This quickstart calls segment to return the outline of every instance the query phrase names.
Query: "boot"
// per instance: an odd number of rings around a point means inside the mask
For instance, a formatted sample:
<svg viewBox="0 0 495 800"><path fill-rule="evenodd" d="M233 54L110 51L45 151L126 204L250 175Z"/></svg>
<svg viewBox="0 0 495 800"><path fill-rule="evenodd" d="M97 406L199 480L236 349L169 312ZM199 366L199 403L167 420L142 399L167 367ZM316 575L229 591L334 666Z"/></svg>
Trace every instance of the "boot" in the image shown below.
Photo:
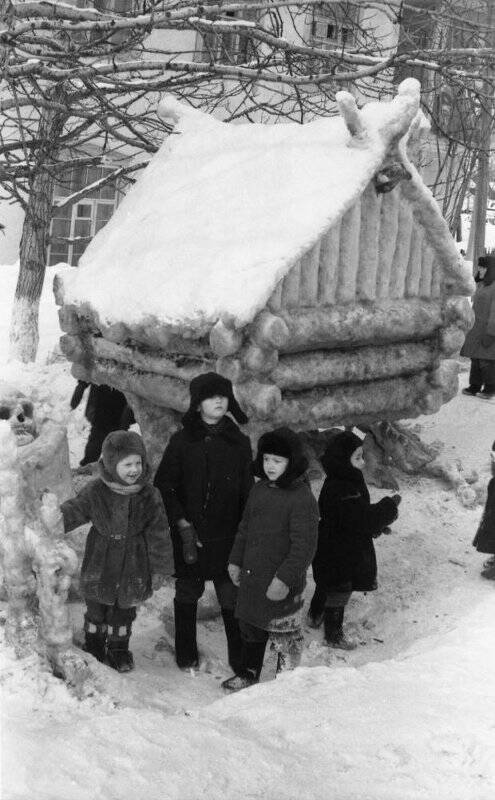
<svg viewBox="0 0 495 800"><path fill-rule="evenodd" d="M266 642L250 642L242 641L242 666L238 673L226 680L222 682L221 686L225 691L235 692L256 684L259 680L263 664Z"/></svg>
<svg viewBox="0 0 495 800"><path fill-rule="evenodd" d="M356 644L345 637L343 630L344 607L326 607L324 613L324 630L325 642L332 647L345 650L352 650L356 648Z"/></svg>
<svg viewBox="0 0 495 800"><path fill-rule="evenodd" d="M307 616L307 622L310 628L319 628L324 618L325 605L327 593L320 588L317 585L311 601Z"/></svg>
<svg viewBox="0 0 495 800"><path fill-rule="evenodd" d="M196 627L197 603L181 603L174 599L175 633L175 652L176 662L179 668L184 669L197 668L199 665L199 658L196 639Z"/></svg>
<svg viewBox="0 0 495 800"><path fill-rule="evenodd" d="M109 637L107 651L107 662L110 667L121 673L131 671L134 667L133 653L129 651L129 642L131 631L131 625L118 627L111 628L111 633ZM124 627L127 632L123 635L118 635L122 628Z"/></svg>
<svg viewBox="0 0 495 800"><path fill-rule="evenodd" d="M107 624L96 624L85 620L84 626L85 640L84 651L92 655L99 661L104 663L106 659Z"/></svg>
<svg viewBox="0 0 495 800"><path fill-rule="evenodd" d="M227 641L228 661L229 665L236 674L242 669L242 640L239 628L238 622L234 615L234 611L230 609L222 608L221 611L224 624Z"/></svg>

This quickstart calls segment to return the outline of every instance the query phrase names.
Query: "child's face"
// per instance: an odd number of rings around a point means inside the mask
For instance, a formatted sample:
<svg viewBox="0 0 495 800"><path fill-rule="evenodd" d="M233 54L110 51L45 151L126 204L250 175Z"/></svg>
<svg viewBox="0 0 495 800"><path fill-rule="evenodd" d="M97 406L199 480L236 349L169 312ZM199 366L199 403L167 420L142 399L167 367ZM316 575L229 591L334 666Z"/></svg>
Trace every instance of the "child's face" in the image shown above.
<svg viewBox="0 0 495 800"><path fill-rule="evenodd" d="M365 463L363 453L363 447L358 447L352 454L350 458L350 462L353 467L360 470L364 469Z"/></svg>
<svg viewBox="0 0 495 800"><path fill-rule="evenodd" d="M200 415L203 420L210 423L217 423L226 414L228 406L228 398L221 395L216 395L202 401L199 406Z"/></svg>
<svg viewBox="0 0 495 800"><path fill-rule="evenodd" d="M117 463L116 472L121 481L129 485L133 484L138 480L142 473L142 458L138 455L129 455Z"/></svg>
<svg viewBox="0 0 495 800"><path fill-rule="evenodd" d="M289 463L289 459L285 457L272 454L263 454L263 468L267 478L271 481L276 481L286 470Z"/></svg>

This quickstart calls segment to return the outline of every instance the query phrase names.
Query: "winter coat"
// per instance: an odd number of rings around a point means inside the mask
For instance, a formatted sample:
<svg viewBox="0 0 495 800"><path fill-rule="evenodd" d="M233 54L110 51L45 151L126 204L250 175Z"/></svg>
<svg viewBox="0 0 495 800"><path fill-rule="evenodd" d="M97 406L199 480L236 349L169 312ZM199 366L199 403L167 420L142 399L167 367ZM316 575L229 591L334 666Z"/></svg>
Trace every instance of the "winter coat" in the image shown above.
<svg viewBox="0 0 495 800"><path fill-rule="evenodd" d="M473 300L474 324L472 328L466 335L465 341L460 352L461 355L472 359L485 360L495 360L495 281L486 286L483 282L479 282ZM487 346L482 344L482 337L486 335L493 336L493 341Z"/></svg>
<svg viewBox="0 0 495 800"><path fill-rule="evenodd" d="M155 484L161 492L170 524L174 552L176 577L200 578L204 580L215 579L225 573L232 544L253 482L251 445L249 440L229 417L224 417L218 426L205 426L198 413L184 418L184 428L171 437L155 477ZM198 561L190 566L183 560L182 545L177 523L181 519L185 519L193 525L202 546L198 548Z"/></svg>
<svg viewBox="0 0 495 800"><path fill-rule="evenodd" d="M487 498L482 518L475 537L473 541L473 545L480 553L495 554L495 478L492 478L488 485L488 489Z"/></svg>
<svg viewBox="0 0 495 800"><path fill-rule="evenodd" d="M329 470L319 497L320 520L317 551L313 563L313 572L315 583L326 591L370 591L376 589L377 565L373 539L381 533L383 529L397 518L397 506L389 496L374 504L370 503L370 496L361 471L348 464L343 464L340 469ZM325 460L321 459L325 469Z"/></svg>
<svg viewBox="0 0 495 800"><path fill-rule="evenodd" d="M265 630L280 629L276 621L293 615L302 608L307 570L315 553L319 515L316 501L304 477L298 477L288 487L271 484L266 479L259 482L252 490L229 558L230 563L241 567L236 616L243 621ZM289 587L289 594L283 601L271 601L266 596L267 588L275 576Z"/></svg>
<svg viewBox="0 0 495 800"><path fill-rule="evenodd" d="M132 410L128 405L123 393L106 385L91 384L85 411L85 415L89 423L98 428L111 430L120 429L126 430L135 420ZM85 390L89 384L83 381L78 381L70 402L71 408L75 409L79 404Z"/></svg>
<svg viewBox="0 0 495 800"><path fill-rule="evenodd" d="M81 572L80 591L84 598L108 605L118 604L121 608L132 607L152 596L151 581L153 575L167 576L173 573L172 550L166 517L161 498L157 490L149 484L145 484L137 494L124 495L113 491L102 479L97 478L86 485L75 497L64 502L61 507L65 530L69 531L88 522L92 523L87 538Z"/></svg>

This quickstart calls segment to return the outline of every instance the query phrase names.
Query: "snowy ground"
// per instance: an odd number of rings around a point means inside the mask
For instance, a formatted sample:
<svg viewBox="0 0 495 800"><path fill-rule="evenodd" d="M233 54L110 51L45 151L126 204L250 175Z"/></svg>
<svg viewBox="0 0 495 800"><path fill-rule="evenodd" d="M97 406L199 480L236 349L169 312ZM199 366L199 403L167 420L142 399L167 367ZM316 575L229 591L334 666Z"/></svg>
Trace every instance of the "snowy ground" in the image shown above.
<svg viewBox="0 0 495 800"><path fill-rule="evenodd" d="M495 686L492 675L495 656L495 585L478 576L483 557L470 546L482 508L463 508L453 493L429 478L409 478L401 482L401 518L393 525L393 534L377 540L380 590L350 600L347 630L360 644L354 652L328 651L321 643L321 632L307 631L303 667L291 674L226 698L218 684L229 673L221 627L207 601L199 628L200 647L205 655L203 671L196 675L179 672L165 640L157 651L155 644L170 633L172 587L168 585L140 609L132 642L137 669L125 677L97 664L101 691L78 702L58 679L40 670L33 660L15 661L5 646L2 655L2 800L236 800L240 798L272 800L429 800L492 800L495 790ZM495 405L459 395L436 415L419 420L425 439L445 442L445 454L487 475L490 449L495 433ZM29 367L0 365L0 377L34 390L40 400L51 403L68 420L72 460L77 463L84 442L85 426L80 410L68 415L68 400L74 383L64 362ZM46 294L41 352L50 353L56 337L56 313ZM6 355L7 308L0 300L0 359ZM76 639L81 633L81 603L72 603Z"/></svg>

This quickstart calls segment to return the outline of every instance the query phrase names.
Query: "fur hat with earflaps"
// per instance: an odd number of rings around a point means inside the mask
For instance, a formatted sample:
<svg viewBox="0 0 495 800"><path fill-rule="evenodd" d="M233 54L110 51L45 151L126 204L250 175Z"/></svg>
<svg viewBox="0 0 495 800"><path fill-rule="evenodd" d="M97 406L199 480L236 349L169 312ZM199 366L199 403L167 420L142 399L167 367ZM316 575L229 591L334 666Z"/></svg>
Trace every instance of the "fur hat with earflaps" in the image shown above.
<svg viewBox="0 0 495 800"><path fill-rule="evenodd" d="M202 401L217 396L227 397L228 401L228 411L239 424L246 424L248 420L247 416L243 412L233 394L233 387L231 381L224 377L214 372L210 372L196 376L191 380L189 389L190 391L190 406L183 419L186 423L194 420L198 407Z"/></svg>
<svg viewBox="0 0 495 800"><path fill-rule="evenodd" d="M103 469L102 470L103 477L113 482L123 483L117 474L116 469L118 463L130 455L136 455L141 456L143 471L137 483L141 484L145 482L149 479L149 468L147 462L147 455L143 440L136 432L130 431L119 430L109 433L103 442L100 463Z"/></svg>
<svg viewBox="0 0 495 800"><path fill-rule="evenodd" d="M267 479L263 469L263 455L268 454L284 457L288 459L289 463L284 473L277 479L276 484L282 488L286 488L295 480L303 475L308 467L308 460L304 454L302 442L298 434L286 427L282 427L262 435L258 443L257 455L254 464L254 472L256 476Z"/></svg>

